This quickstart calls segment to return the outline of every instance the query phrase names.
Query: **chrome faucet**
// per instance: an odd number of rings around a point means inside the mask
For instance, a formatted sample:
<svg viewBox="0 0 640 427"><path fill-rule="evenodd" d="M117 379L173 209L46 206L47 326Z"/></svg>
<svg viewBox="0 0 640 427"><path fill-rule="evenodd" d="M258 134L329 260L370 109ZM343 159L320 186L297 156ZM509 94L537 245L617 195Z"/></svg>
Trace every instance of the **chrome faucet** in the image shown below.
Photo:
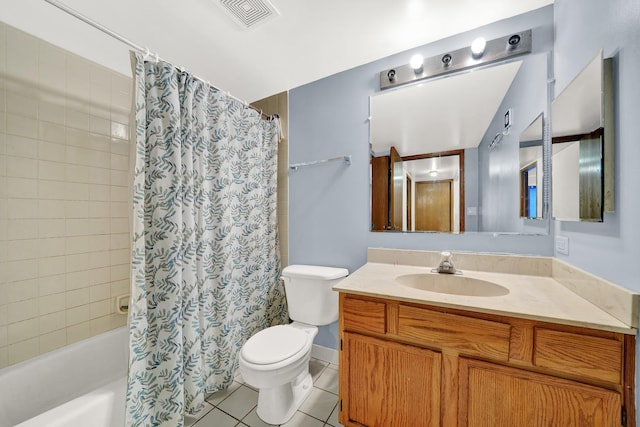
<svg viewBox="0 0 640 427"><path fill-rule="evenodd" d="M452 260L452 253L447 251L443 251L445 252L441 252L441 259L440 263L437 268L437 273L444 274L461 274L461 271L457 270L456 269Z"/></svg>

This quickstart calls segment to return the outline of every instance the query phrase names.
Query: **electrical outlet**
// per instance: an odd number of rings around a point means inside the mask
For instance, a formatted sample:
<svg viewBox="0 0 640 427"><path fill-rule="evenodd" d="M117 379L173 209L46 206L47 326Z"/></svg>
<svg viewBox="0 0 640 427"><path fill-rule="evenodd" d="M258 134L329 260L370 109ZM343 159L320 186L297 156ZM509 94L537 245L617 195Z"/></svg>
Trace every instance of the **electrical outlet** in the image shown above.
<svg viewBox="0 0 640 427"><path fill-rule="evenodd" d="M561 254L568 255L569 255L569 238L565 236L556 236L555 242L555 246L556 252Z"/></svg>

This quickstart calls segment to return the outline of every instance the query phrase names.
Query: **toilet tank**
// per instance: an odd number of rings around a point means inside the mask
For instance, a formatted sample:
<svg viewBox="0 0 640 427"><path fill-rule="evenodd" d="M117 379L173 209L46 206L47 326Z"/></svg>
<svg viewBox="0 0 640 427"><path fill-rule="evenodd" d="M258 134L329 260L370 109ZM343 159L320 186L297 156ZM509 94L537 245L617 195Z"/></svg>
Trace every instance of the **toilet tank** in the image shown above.
<svg viewBox="0 0 640 427"><path fill-rule="evenodd" d="M289 317L293 320L311 325L321 326L335 322L338 318L338 293L332 290L333 286L348 275L348 269L342 268L308 265L289 265L282 271L289 313Z"/></svg>

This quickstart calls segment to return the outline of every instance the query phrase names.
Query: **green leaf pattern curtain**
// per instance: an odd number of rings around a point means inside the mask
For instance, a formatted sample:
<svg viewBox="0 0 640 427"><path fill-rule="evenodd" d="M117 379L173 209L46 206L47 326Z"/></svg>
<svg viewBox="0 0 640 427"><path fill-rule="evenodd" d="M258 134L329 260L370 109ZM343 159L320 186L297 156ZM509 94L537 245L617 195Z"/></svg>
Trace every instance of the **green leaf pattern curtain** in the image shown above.
<svg viewBox="0 0 640 427"><path fill-rule="evenodd" d="M278 120L262 120L260 114L192 75L163 61L146 61L142 54L131 53L134 77L136 138L133 192L132 292L129 313L130 335L130 355L126 413L128 426L182 426L185 413L197 413L202 407L205 395L227 387L233 380L239 350L246 340L257 331L287 321L286 303L281 283L276 211Z"/></svg>

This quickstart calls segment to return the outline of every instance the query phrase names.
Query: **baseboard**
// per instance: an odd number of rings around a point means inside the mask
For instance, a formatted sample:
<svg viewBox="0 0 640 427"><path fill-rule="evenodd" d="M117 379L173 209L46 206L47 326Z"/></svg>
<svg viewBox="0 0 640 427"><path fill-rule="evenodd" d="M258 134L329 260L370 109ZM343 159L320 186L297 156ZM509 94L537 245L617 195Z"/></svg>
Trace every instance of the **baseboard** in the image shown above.
<svg viewBox="0 0 640 427"><path fill-rule="evenodd" d="M313 344L311 353L311 357L327 362L337 365L338 363L338 351L335 349L329 348L315 344Z"/></svg>

